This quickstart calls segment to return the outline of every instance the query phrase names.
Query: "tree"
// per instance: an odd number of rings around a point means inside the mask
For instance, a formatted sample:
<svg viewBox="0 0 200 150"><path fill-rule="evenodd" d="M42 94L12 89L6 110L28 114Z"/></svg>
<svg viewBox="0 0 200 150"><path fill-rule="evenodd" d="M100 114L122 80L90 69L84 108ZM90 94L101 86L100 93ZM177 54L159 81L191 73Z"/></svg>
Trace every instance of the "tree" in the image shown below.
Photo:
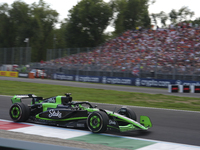
<svg viewBox="0 0 200 150"><path fill-rule="evenodd" d="M163 26L164 27L168 26L166 24L167 19L168 21L168 16L165 12L161 11L159 14L159 16L161 23Z"/></svg>
<svg viewBox="0 0 200 150"><path fill-rule="evenodd" d="M151 15L152 19L156 26L157 28L158 24L158 21L157 21L159 18L159 14L153 13Z"/></svg>
<svg viewBox="0 0 200 150"><path fill-rule="evenodd" d="M178 15L178 14L175 9L172 9L170 13L169 14L170 20L172 24L176 24L177 23Z"/></svg>
<svg viewBox="0 0 200 150"><path fill-rule="evenodd" d="M31 37L33 34L32 29L31 18L31 14L30 10L29 5L24 2L19 1L15 1L11 6L12 6L12 10L11 8L9 12L10 21L13 23L14 27L14 31L16 31L12 33L15 38L14 42L16 47L24 46L25 43L24 42L25 38Z"/></svg>
<svg viewBox="0 0 200 150"><path fill-rule="evenodd" d="M179 22L186 21L190 19L194 16L194 12L193 11L189 11L191 10L187 7L184 6L177 11L174 9L173 8L169 14L170 20L172 24L175 24Z"/></svg>
<svg viewBox="0 0 200 150"><path fill-rule="evenodd" d="M149 28L150 26L150 19L148 11L148 6L149 6L148 2L150 1L146 0L114 0L111 2L115 4L114 5L117 15L114 22L115 29L115 33L118 34L119 34L127 30L134 29L137 27L141 26L142 27Z"/></svg>
<svg viewBox="0 0 200 150"><path fill-rule="evenodd" d="M13 47L15 42L15 35L14 37L15 30L13 22L10 20L9 13L10 8L7 3L3 3L5 4L0 5L0 46L1 48L6 47Z"/></svg>
<svg viewBox="0 0 200 150"><path fill-rule="evenodd" d="M124 19L125 21L124 14L123 16L125 9L126 11L126 7L127 3L126 0L115 0L111 1L111 3L113 10L116 15L116 18L114 18L114 25L115 29L114 33L115 35L119 35L121 33L126 30L124 26Z"/></svg>
<svg viewBox="0 0 200 150"><path fill-rule="evenodd" d="M66 48L67 46L65 39L66 25L68 24L65 22L61 22L60 28L54 30L55 39L54 43L55 41L54 45L55 43L55 48L59 48L57 47L62 48Z"/></svg>
<svg viewBox="0 0 200 150"><path fill-rule="evenodd" d="M33 3L31 7L32 21L32 27L31 31L35 33L34 34L31 38L31 45L33 54L32 56L34 61L46 60L46 52L47 48L52 48L53 46L53 34L55 23L57 23L58 19L58 13L54 10L52 10L48 4L47 4L42 0L40 0L38 4L34 3Z"/></svg>
<svg viewBox="0 0 200 150"><path fill-rule="evenodd" d="M200 26L200 17L196 18L195 20L191 21L188 22L190 22L194 25L196 25Z"/></svg>
<svg viewBox="0 0 200 150"><path fill-rule="evenodd" d="M167 19L168 21L168 16L165 12L161 11L161 12L156 14L152 13L151 16L156 26L158 26L158 19L159 19L162 25L162 27L166 27L167 26L166 23Z"/></svg>
<svg viewBox="0 0 200 150"><path fill-rule="evenodd" d="M184 6L183 7L179 9L178 14L178 18L179 18L178 22L182 22L183 20L187 20L192 18L194 16L194 12L192 11L190 11L190 9L188 7Z"/></svg>
<svg viewBox="0 0 200 150"><path fill-rule="evenodd" d="M75 6L69 11L69 17L66 24L66 34L65 32L67 46L70 47L93 47L98 45L104 41L103 34L104 31L108 25L112 17L112 10L108 3L106 3L102 0L82 0Z"/></svg>
<svg viewBox="0 0 200 150"><path fill-rule="evenodd" d="M53 10L42 0L41 0L37 3L39 4L35 3L29 5L24 2L20 1L15 1L9 8L7 4L0 5L0 42L0 47L25 47L26 45L27 44L23 41L27 38L29 38L30 44L29 46L32 48L32 61L36 61L45 60L46 58L46 49L48 48L52 48L53 46L53 34L55 23L57 22L58 18L58 13L54 10Z"/></svg>

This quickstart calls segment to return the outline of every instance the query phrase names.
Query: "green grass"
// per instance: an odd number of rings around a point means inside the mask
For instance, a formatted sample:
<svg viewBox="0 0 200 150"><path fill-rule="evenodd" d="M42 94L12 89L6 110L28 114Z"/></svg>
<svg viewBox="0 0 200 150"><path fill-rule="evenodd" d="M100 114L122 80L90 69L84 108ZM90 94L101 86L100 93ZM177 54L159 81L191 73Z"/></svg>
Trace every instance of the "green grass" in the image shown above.
<svg viewBox="0 0 200 150"><path fill-rule="evenodd" d="M41 96L45 98L58 95L63 95L64 97L64 93L72 93L73 100L76 101L86 101L102 103L117 104L137 106L152 107L158 108L177 109L183 110L200 111L200 98L185 97L171 96L160 94L152 94L140 93L128 92L108 90L99 89L83 88L73 87L54 85L45 84L31 83L15 81L8 81L0 80L0 95L8 95L13 96L17 94L34 94L38 96Z"/></svg>

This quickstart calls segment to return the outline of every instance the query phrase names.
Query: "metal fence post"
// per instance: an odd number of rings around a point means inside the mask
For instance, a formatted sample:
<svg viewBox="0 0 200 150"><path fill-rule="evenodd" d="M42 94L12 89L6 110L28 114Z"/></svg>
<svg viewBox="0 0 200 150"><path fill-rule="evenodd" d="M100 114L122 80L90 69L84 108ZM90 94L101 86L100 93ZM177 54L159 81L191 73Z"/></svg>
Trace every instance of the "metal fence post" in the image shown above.
<svg viewBox="0 0 200 150"><path fill-rule="evenodd" d="M156 54L156 61L155 74L155 79L157 79L157 74L158 62L158 58L157 49L158 51L157 46L157 37L156 40L156 52L155 50Z"/></svg>
<svg viewBox="0 0 200 150"><path fill-rule="evenodd" d="M28 64L28 48L27 46L25 50L26 60L25 61L25 65Z"/></svg>
<svg viewBox="0 0 200 150"><path fill-rule="evenodd" d="M79 75L79 69L80 69L78 65L77 70L77 75ZM77 54L80 53L80 48L77 48Z"/></svg>
<svg viewBox="0 0 200 150"><path fill-rule="evenodd" d="M13 46L12 50L11 59L12 64L16 63L14 61L14 52L15 50Z"/></svg>
<svg viewBox="0 0 200 150"><path fill-rule="evenodd" d="M29 63L31 63L31 51L32 51L31 47L29 47Z"/></svg>
<svg viewBox="0 0 200 150"><path fill-rule="evenodd" d="M4 64L7 64L6 60L7 62L6 57L7 57L6 52L6 48L4 48Z"/></svg>
<svg viewBox="0 0 200 150"><path fill-rule="evenodd" d="M87 56L89 59L90 55L89 57L89 52L90 52L88 47L86 48L88 56ZM87 67L86 71L86 75L89 76L89 69ZM87 66L91 65L90 66L93 64L87 64Z"/></svg>
<svg viewBox="0 0 200 150"><path fill-rule="evenodd" d="M195 71L195 67L193 66L197 66L195 64L195 55L196 47L194 47L193 52L194 56L193 54L193 58L192 67L193 67L192 72L193 70L192 75L192 79L194 82L195 78L195 74L194 76Z"/></svg>
<svg viewBox="0 0 200 150"><path fill-rule="evenodd" d="M3 50L4 49L0 48L0 66L3 62Z"/></svg>
<svg viewBox="0 0 200 150"><path fill-rule="evenodd" d="M112 59L111 57L111 63L113 63L114 49L112 49L112 57L111 55ZM113 64L111 66L111 72L110 76L113 77Z"/></svg>
<svg viewBox="0 0 200 150"><path fill-rule="evenodd" d="M22 65L22 47L20 47L20 56L19 54L20 60L20 65Z"/></svg>
<svg viewBox="0 0 200 150"><path fill-rule="evenodd" d="M175 55L174 59L173 63L174 62L173 66L173 70L172 74L173 78L171 79L175 80L176 78L176 63L177 55L176 57ZM175 48L177 51L177 40L175 40ZM175 54L176 56L176 53Z"/></svg>
<svg viewBox="0 0 200 150"><path fill-rule="evenodd" d="M47 49L46 57L46 61L50 60L48 59L49 55L49 49Z"/></svg>
<svg viewBox="0 0 200 150"><path fill-rule="evenodd" d="M59 58L61 58L61 49L59 49Z"/></svg>

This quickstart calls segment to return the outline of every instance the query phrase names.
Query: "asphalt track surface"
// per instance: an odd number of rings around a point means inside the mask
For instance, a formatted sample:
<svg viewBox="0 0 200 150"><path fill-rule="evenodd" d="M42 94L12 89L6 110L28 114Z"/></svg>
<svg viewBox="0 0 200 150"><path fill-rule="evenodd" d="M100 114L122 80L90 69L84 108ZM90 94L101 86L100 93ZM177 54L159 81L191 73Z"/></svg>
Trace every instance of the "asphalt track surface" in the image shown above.
<svg viewBox="0 0 200 150"><path fill-rule="evenodd" d="M163 109L150 108L140 107L133 107L132 108L135 112L139 118L140 115L145 115L149 116L153 124L152 128L145 132L141 132L135 131L124 133L115 133L109 132L109 134L112 134L126 136L141 138L155 140L185 144L200 146L200 112L186 111L171 110ZM0 77L0 80L11 80L16 81L29 82L61 85L77 87L91 88L104 89L133 92L147 93L156 94L163 94L180 96L195 97L200 97L198 94L184 93L168 93L166 89L153 89L125 86L118 86L98 84L94 84L74 82L51 80L32 79ZM11 105L11 97L5 96L0 96L0 119L10 120L9 114L8 112ZM103 108L105 109L112 110L122 108L118 105L97 104L99 108Z"/></svg>

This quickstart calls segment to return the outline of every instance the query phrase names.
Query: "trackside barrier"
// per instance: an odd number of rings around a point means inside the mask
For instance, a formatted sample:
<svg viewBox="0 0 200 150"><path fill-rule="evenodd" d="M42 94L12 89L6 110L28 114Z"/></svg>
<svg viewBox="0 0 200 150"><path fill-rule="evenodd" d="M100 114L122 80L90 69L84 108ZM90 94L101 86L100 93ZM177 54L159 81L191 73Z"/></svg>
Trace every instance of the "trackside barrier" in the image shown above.
<svg viewBox="0 0 200 150"><path fill-rule="evenodd" d="M191 93L200 93L200 86L196 86L192 85L191 88Z"/></svg>
<svg viewBox="0 0 200 150"><path fill-rule="evenodd" d="M44 73L42 73L41 78L42 79L44 79Z"/></svg>
<svg viewBox="0 0 200 150"><path fill-rule="evenodd" d="M200 93L200 86L196 85L168 85L168 92L173 93L179 93L177 92L182 93Z"/></svg>
<svg viewBox="0 0 200 150"><path fill-rule="evenodd" d="M194 86L194 93L200 93L200 86Z"/></svg>
<svg viewBox="0 0 200 150"><path fill-rule="evenodd" d="M37 70L36 73L36 78L39 78L39 74Z"/></svg>
<svg viewBox="0 0 200 150"><path fill-rule="evenodd" d="M0 76L14 77L18 77L18 72L14 71L0 71Z"/></svg>
<svg viewBox="0 0 200 150"><path fill-rule="evenodd" d="M182 93L190 93L191 91L191 86L187 85L179 85L179 90L180 88L179 92Z"/></svg>
<svg viewBox="0 0 200 150"><path fill-rule="evenodd" d="M190 93L191 91L191 87L188 85L183 85L183 93Z"/></svg>
<svg viewBox="0 0 200 150"><path fill-rule="evenodd" d="M34 73L29 73L29 78L34 79Z"/></svg>
<svg viewBox="0 0 200 150"><path fill-rule="evenodd" d="M168 85L168 92L173 93L178 93L179 91L179 85Z"/></svg>

